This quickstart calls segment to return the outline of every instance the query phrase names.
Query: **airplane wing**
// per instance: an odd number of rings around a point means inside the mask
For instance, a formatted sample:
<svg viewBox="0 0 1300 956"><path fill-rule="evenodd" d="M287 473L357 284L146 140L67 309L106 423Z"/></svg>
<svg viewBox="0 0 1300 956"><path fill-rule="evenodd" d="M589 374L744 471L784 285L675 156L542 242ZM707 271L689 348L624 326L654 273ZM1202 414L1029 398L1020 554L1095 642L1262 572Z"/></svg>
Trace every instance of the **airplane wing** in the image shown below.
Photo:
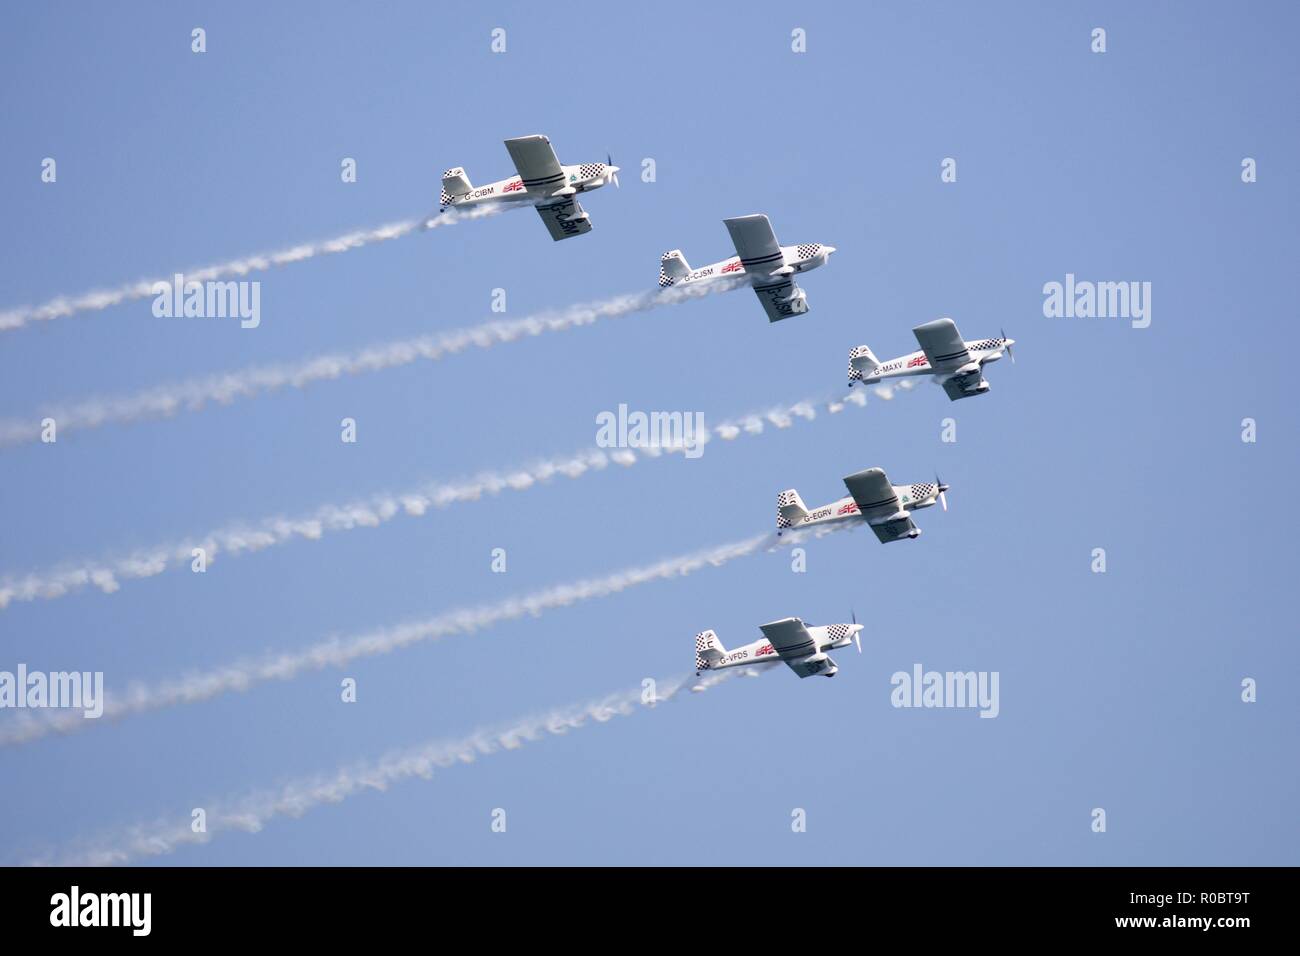
<svg viewBox="0 0 1300 956"><path fill-rule="evenodd" d="M912 330L932 369L936 372L952 371L969 362L971 357L953 321L947 318L943 318L917 326Z"/></svg>
<svg viewBox="0 0 1300 956"><path fill-rule="evenodd" d="M886 543L908 536L916 528L909 515L889 522L881 520L902 510L897 495L883 470L879 468L871 468L846 477L844 481L860 512L880 541Z"/></svg>
<svg viewBox="0 0 1300 956"><path fill-rule="evenodd" d="M801 678L821 673L833 667L833 663L827 658L810 662L805 660L819 651L815 640L802 621L796 618L788 618L782 620L762 625L760 629L776 651L780 658Z"/></svg>
<svg viewBox="0 0 1300 956"><path fill-rule="evenodd" d="M756 279L766 277L784 265L783 255L769 221L765 215L758 214L724 220L746 272Z"/></svg>
<svg viewBox="0 0 1300 956"><path fill-rule="evenodd" d="M592 226L580 204L572 196L559 201L537 205L536 208L553 239L560 240L584 234L591 231Z"/></svg>
<svg viewBox="0 0 1300 956"><path fill-rule="evenodd" d="M776 321L807 312L806 301L790 274L773 274L785 267L784 256L768 219L765 215L757 214L724 220L743 266L770 321Z"/></svg>
<svg viewBox="0 0 1300 956"><path fill-rule="evenodd" d="M954 401L973 396L980 393L972 390L985 380L980 372L976 372L970 375L952 377L942 382L942 386L950 399Z"/></svg>
<svg viewBox="0 0 1300 956"><path fill-rule="evenodd" d="M765 215L758 214L724 220L746 273L770 321L776 321L808 312L806 299L789 273L778 274L785 267L784 256L768 219Z"/></svg>
<svg viewBox="0 0 1300 956"><path fill-rule="evenodd" d="M530 193L550 194L565 185L564 174L558 159L547 137L540 135L535 135L506 140L505 145L526 190Z"/></svg>
<svg viewBox="0 0 1300 956"><path fill-rule="evenodd" d="M917 529L909 514L909 516L893 521L870 525L871 529L882 543L888 543L906 537Z"/></svg>
<svg viewBox="0 0 1300 956"><path fill-rule="evenodd" d="M879 468L871 468L856 473L843 479L862 516L869 521L897 513L900 509L900 502L884 471Z"/></svg>
<svg viewBox="0 0 1300 956"><path fill-rule="evenodd" d="M770 321L775 322L792 316L806 313L808 308L799 288L792 279L785 279L775 284L767 285L754 284L754 290Z"/></svg>

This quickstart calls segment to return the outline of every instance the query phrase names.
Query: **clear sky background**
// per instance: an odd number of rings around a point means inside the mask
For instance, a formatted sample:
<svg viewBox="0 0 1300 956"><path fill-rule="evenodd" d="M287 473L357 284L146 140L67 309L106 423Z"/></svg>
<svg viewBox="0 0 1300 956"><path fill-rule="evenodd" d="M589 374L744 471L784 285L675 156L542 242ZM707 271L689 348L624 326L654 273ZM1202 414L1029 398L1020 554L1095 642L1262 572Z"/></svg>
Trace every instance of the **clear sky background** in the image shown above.
<svg viewBox="0 0 1300 956"><path fill-rule="evenodd" d="M772 528L776 492L796 486L810 506L843 495L842 475L878 464L898 483L944 476L951 510L920 513L921 539L884 547L863 530L810 543L806 574L781 550L522 621L0 753L0 858L11 862L137 821L187 817L191 806L690 670L695 632L712 626L730 647L776 617L865 621L864 654L840 650L833 682L779 671L329 807L166 857L177 864L1297 864L1297 837L1296 434L1291 335L1296 316L1298 12L1290 3L923 3L830 5L252 4L21 5L6 10L0 37L2 308L158 275L421 214L435 206L442 169L462 164L476 183L512 174L502 139L542 131L567 163L616 159L623 185L584 198L593 233L556 244L526 210L262 273L262 327L154 319L147 299L0 336L0 416L35 415L42 404L486 322L493 288L507 289L508 317L651 287L666 248L700 265L732 254L722 218L765 211L783 242L833 243L839 255L803 280L812 312L772 326L746 291L482 351L138 425L106 428L0 451L0 576L101 554L591 446L601 410L700 410L709 421L843 389L848 349L865 341L883 358L913 349L910 327L946 314L972 339L1007 329L1019 361L992 366L990 395L954 404L933 386L783 431L436 512L125 584L0 610L0 668L103 670L111 690L738 540ZM889 675L919 662L928 669L999 671L1002 714L891 708ZM1152 322L1044 318L1042 285L1065 278L1152 282ZM342 677L357 678L359 703L339 702ZM43 157L58 159L58 184L39 182ZM358 420L357 444L338 440L343 416ZM359 182L340 182L341 158L358 160ZM192 27L206 28L208 53L190 53ZM1259 182L1241 183L1242 157L1257 159ZM492 28L507 30L507 54L489 51ZM943 158L958 160L958 182L940 183ZM1258 703L1239 700L1244 677L1258 680ZM1108 30L1108 53L1089 51L1096 26ZM508 811L508 833L489 831L495 807ZM1244 417L1258 421L1258 443L1240 441ZM1092 808L1106 808L1107 833L1090 831ZM508 550L508 573L490 573L496 547ZM807 53L790 52L793 28L807 30ZM807 810L807 833L791 833L792 809ZM1107 573L1089 571L1096 547L1107 549ZM947 416L957 419L957 443L939 441Z"/></svg>

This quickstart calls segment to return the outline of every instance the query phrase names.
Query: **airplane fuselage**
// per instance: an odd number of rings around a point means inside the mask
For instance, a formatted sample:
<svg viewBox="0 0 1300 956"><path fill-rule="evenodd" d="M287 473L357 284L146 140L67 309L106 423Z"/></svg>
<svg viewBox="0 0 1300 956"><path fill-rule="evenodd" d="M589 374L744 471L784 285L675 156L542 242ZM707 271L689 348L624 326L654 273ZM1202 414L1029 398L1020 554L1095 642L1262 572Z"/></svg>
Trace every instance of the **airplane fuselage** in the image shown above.
<svg viewBox="0 0 1300 956"><path fill-rule="evenodd" d="M673 279L675 284L730 277L742 277L755 284L765 284L779 281L782 277L807 272L826 264L835 248L818 243L780 246L782 260L755 270L747 270L738 255L691 271L683 277Z"/></svg>
<svg viewBox="0 0 1300 956"><path fill-rule="evenodd" d="M717 661L707 666L710 670L741 666L749 666L773 663L781 663L781 659L771 642L765 639L760 639L749 644L728 651ZM834 649L845 647L853 643L852 631L849 625L823 625L807 627L816 642L818 654ZM843 636L833 637L830 632L834 626L841 632L850 628Z"/></svg>
<svg viewBox="0 0 1300 956"><path fill-rule="evenodd" d="M793 530L815 525L824 526L864 521L857 503L850 495L829 504L811 510L801 518L789 518L789 528L780 528L776 534L780 535L785 530ZM931 507L939 501L941 489L937 483L928 482L897 486L891 486L899 502L899 512L872 519L872 523L886 523L913 511Z"/></svg>
<svg viewBox="0 0 1300 956"><path fill-rule="evenodd" d="M443 208L458 207L493 202L536 202L540 199L560 198L595 190L610 182L610 167L603 163L560 165L565 179L541 190L526 188L520 176L515 176L489 184L475 187L463 195L453 196L444 193L440 203Z"/></svg>
<svg viewBox="0 0 1300 956"><path fill-rule="evenodd" d="M970 356L970 360L958 368L935 372L924 352L919 350L883 363L869 373L859 371L849 379L850 388L855 380L871 385L884 379L928 375L933 376L941 382L951 378L957 378L978 373L982 366L1003 358L1007 344L1014 344L1014 340L995 338L963 342Z"/></svg>

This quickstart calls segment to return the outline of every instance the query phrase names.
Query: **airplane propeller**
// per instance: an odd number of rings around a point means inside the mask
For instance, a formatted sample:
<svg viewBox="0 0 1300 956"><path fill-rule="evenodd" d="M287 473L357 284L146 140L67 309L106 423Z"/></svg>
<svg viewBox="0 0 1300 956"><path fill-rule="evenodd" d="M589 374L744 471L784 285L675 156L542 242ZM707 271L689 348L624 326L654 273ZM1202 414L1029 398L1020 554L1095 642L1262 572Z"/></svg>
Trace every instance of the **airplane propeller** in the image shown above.
<svg viewBox="0 0 1300 956"><path fill-rule="evenodd" d="M1012 364L1015 364L1014 354L1005 333L1005 329L1000 329L1000 332L1005 351L1012 362Z"/></svg>
<svg viewBox="0 0 1300 956"><path fill-rule="evenodd" d="M608 170L607 175L607 181L612 181L616 188L621 188L617 174L619 168L612 163L612 155L607 152L607 161L606 166Z"/></svg>
<svg viewBox="0 0 1300 956"><path fill-rule="evenodd" d="M939 500L944 511L946 512L948 508L946 500L946 491L948 487L941 480L936 470L936 485L939 490L938 493Z"/></svg>
<svg viewBox="0 0 1300 956"><path fill-rule="evenodd" d="M854 627L854 639L856 643L859 654L862 654L862 648L860 635L860 631L857 627L856 616L855 610L851 609L851 616Z"/></svg>

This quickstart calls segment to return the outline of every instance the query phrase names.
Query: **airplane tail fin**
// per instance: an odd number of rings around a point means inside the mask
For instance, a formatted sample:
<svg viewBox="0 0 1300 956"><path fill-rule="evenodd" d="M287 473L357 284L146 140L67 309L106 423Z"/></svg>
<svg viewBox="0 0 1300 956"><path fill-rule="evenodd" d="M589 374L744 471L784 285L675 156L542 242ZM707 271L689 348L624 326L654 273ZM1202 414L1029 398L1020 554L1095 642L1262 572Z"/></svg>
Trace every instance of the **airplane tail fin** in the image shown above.
<svg viewBox="0 0 1300 956"><path fill-rule="evenodd" d="M797 491L792 488L781 492L778 496L778 509L777 528L782 529L792 527L795 523L806 517L808 513L803 501Z"/></svg>
<svg viewBox="0 0 1300 956"><path fill-rule="evenodd" d="M855 381L863 381L872 375L881 364L868 346L862 345L850 350L848 376L850 384Z"/></svg>
<svg viewBox="0 0 1300 956"><path fill-rule="evenodd" d="M690 274L691 269L680 250L672 250L663 254L661 258L661 267L659 275L659 287L667 287L673 285L675 281L682 279Z"/></svg>
<svg viewBox="0 0 1300 956"><path fill-rule="evenodd" d="M725 654L726 650L713 630L707 630L696 635L696 648L695 667L697 671L709 669L715 665Z"/></svg>
<svg viewBox="0 0 1300 956"><path fill-rule="evenodd" d="M456 199L469 193L473 188L463 168L457 167L448 170L443 174L440 204L444 208L453 204Z"/></svg>

